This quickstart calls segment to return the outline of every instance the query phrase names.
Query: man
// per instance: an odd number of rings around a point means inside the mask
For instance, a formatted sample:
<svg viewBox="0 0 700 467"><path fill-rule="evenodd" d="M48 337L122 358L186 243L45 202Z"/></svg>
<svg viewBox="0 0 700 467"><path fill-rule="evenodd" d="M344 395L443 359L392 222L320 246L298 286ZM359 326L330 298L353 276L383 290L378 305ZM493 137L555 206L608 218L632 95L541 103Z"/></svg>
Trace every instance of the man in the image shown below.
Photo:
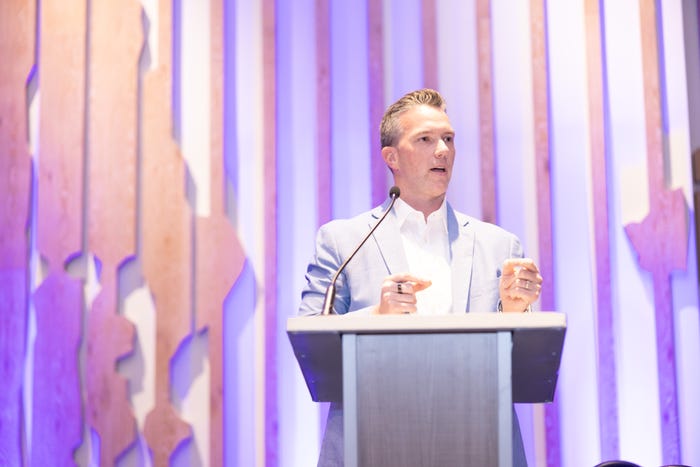
<svg viewBox="0 0 700 467"><path fill-rule="evenodd" d="M338 313L356 312L369 314L408 313L436 314L464 312L524 312L539 298L542 281L537 267L531 259L524 258L519 240L512 234L494 225L482 222L453 210L445 200L455 157L454 132L447 115L444 99L436 90L424 89L406 94L386 110L380 126L382 155L401 194L392 212L353 259L338 279L334 310ZM381 206L351 219L333 221L319 228L315 256L307 271L307 285L302 294L301 315L312 315L321 313L326 290L334 273L390 205L388 200ZM342 404L332 404L318 466L339 466L343 465ZM514 465L526 465L517 419L514 423Z"/></svg>

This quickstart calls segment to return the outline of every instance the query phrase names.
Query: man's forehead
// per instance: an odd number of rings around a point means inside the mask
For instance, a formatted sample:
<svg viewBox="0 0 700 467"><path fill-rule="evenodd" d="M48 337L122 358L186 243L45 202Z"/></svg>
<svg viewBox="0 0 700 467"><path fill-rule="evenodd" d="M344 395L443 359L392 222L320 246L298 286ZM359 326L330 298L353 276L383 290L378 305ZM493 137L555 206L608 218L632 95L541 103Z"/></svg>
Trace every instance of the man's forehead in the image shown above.
<svg viewBox="0 0 700 467"><path fill-rule="evenodd" d="M438 109L434 109L434 111L429 113L423 112L408 112L402 115L401 122L403 130L411 133L434 132L436 131L454 133L454 130L447 116L447 114Z"/></svg>

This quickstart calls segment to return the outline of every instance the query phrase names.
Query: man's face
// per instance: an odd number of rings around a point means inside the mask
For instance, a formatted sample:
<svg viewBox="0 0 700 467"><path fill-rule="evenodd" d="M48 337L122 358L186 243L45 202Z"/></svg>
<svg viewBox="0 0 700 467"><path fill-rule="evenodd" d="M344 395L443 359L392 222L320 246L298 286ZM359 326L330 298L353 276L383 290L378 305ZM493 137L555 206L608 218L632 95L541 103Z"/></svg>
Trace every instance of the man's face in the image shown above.
<svg viewBox="0 0 700 467"><path fill-rule="evenodd" d="M437 108L426 105L418 105L404 112L399 118L401 131L398 141L394 145L395 152L386 161L393 170L395 182L402 190L402 198L419 202L439 201L441 203L447 190L451 175L455 156L454 131L446 113Z"/></svg>

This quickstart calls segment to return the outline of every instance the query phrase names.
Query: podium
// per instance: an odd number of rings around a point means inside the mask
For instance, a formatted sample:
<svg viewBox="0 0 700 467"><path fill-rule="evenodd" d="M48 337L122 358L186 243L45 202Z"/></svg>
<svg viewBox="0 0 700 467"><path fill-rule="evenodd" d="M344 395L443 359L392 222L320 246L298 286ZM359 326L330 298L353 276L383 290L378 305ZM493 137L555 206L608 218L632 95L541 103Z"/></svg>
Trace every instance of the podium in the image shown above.
<svg viewBox="0 0 700 467"><path fill-rule="evenodd" d="M344 445L345 467L362 467L399 465L432 466L445 465L510 467L512 463L512 432L513 402L533 403L549 402L553 399L566 327L564 313L468 313L433 316L419 315L397 315L363 316L354 314L288 318L287 332L313 401L342 402L344 417Z"/></svg>

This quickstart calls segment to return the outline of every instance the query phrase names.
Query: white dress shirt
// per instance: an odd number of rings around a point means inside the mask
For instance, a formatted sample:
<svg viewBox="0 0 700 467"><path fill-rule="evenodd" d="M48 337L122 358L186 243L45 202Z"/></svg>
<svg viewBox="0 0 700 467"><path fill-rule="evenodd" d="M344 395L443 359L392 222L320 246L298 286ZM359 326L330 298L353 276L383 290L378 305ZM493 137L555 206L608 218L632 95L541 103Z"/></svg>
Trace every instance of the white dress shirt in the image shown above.
<svg viewBox="0 0 700 467"><path fill-rule="evenodd" d="M431 214L425 219L423 213L414 209L399 198L394 206L394 210L400 229L401 237L409 268L409 273L418 277L432 281L432 285L422 291L416 293L417 303L418 314L444 314L452 312L452 283L446 213L447 209L444 201L440 208Z"/></svg>

